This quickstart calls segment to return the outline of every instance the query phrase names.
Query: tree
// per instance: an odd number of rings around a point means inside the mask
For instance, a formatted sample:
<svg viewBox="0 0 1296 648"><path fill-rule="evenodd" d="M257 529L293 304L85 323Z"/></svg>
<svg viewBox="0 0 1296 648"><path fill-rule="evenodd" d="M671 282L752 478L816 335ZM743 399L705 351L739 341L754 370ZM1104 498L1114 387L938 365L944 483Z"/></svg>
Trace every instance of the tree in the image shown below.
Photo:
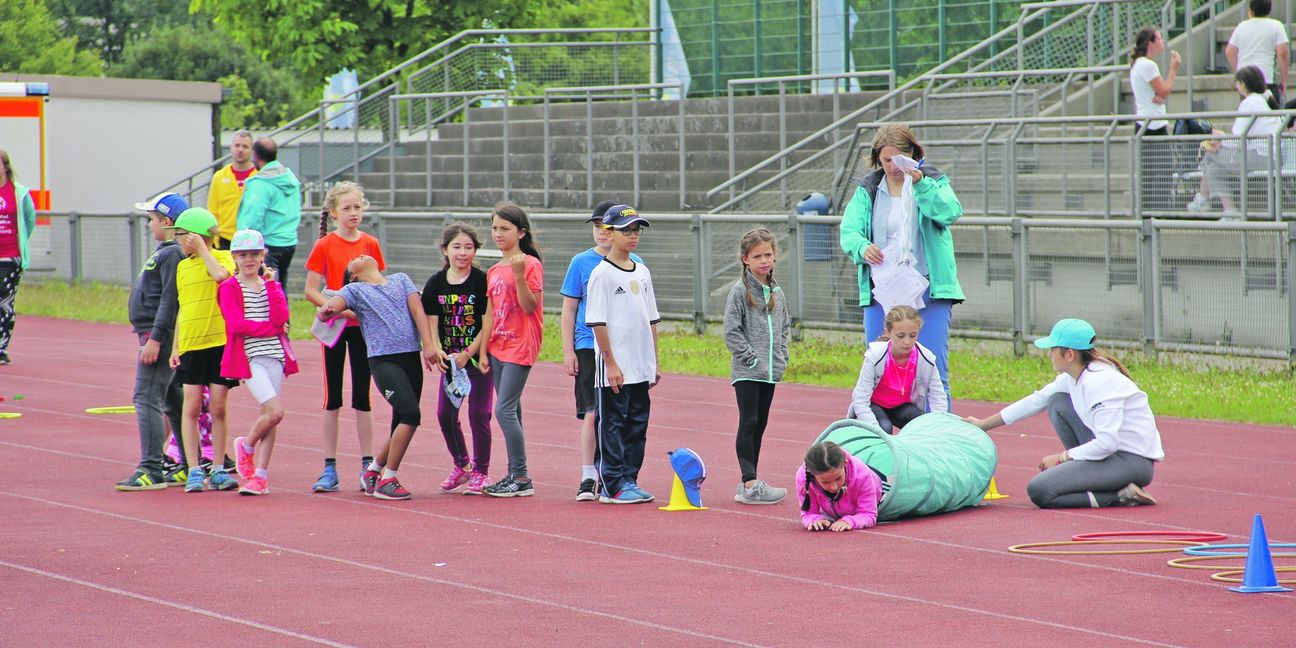
<svg viewBox="0 0 1296 648"><path fill-rule="evenodd" d="M0 69L17 73L99 76L103 67L102 61L92 52L77 51L77 38L63 36L43 0L3 0L0 4Z"/></svg>
<svg viewBox="0 0 1296 648"><path fill-rule="evenodd" d="M267 2L263 0L191 0L190 11L208 13L215 22L253 52L269 62L285 64L310 83L318 83L342 68L356 68L362 80L377 75L461 30L480 27L484 18L507 28L524 23L540 9L540 3L517 0L303 0L292 2Z"/></svg>
<svg viewBox="0 0 1296 648"><path fill-rule="evenodd" d="M308 93L315 84L304 84L290 71L278 69L252 55L222 32L210 26L179 25L156 30L148 38L130 42L125 49L122 62L109 70L116 76L194 81L218 81L229 90L221 114L222 128L272 127L292 118L310 108Z"/></svg>
<svg viewBox="0 0 1296 648"><path fill-rule="evenodd" d="M150 32L155 28L183 24L200 24L208 19L189 15L186 4L168 0L47 0L50 12L61 22L65 33L77 37L79 49L95 51L109 65L120 62L129 38L137 38Z"/></svg>

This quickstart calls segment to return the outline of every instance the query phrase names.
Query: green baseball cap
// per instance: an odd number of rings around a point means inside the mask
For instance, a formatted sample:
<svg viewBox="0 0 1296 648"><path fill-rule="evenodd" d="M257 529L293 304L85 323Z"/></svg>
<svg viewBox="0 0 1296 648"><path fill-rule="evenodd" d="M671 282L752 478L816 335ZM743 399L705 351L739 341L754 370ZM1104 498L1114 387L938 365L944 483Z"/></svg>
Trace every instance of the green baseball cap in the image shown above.
<svg viewBox="0 0 1296 648"><path fill-rule="evenodd" d="M172 225L164 229L183 230L205 236L213 236L212 231L218 224L215 216L207 209L200 207L192 207L182 212Z"/></svg>
<svg viewBox="0 0 1296 648"><path fill-rule="evenodd" d="M1093 342L1096 336L1095 330L1086 320L1071 318L1058 320L1053 327L1049 335L1034 341L1034 345L1042 349L1046 349L1058 347L1077 350L1086 350L1094 348Z"/></svg>

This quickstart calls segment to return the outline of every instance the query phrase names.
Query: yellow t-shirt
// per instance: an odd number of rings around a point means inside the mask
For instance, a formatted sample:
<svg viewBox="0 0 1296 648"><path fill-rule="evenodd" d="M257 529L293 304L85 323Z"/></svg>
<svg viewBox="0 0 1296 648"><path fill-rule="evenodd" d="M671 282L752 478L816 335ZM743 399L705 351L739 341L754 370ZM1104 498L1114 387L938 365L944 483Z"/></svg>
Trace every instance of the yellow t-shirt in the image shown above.
<svg viewBox="0 0 1296 648"><path fill-rule="evenodd" d="M245 180L256 174L256 168L251 169L249 174L241 183L232 171L232 163L226 165L215 173L209 188L207 209L216 216L219 228L219 236L227 240L231 240L236 230L237 214L243 193Z"/></svg>
<svg viewBox="0 0 1296 648"><path fill-rule="evenodd" d="M217 301L219 284L211 278L201 257L195 255L181 260L176 269L176 284L179 307L176 323L176 342L180 353L221 346L226 343L225 323ZM213 250L212 254L219 264L234 274L235 267L231 253L224 250Z"/></svg>

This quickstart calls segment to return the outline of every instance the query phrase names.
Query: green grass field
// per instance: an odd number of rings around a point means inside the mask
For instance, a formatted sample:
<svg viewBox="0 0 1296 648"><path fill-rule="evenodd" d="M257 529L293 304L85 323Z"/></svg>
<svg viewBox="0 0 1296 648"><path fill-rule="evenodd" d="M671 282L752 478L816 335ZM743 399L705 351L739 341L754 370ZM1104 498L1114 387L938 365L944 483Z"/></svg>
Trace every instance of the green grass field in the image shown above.
<svg viewBox="0 0 1296 648"><path fill-rule="evenodd" d="M1278 365L1240 358L1227 361L1197 362L1194 358L1152 359L1140 353L1128 352L1118 354L1151 401L1152 408L1158 415L1296 426L1296 394L1291 373ZM1033 351L1022 357L1014 356L1007 344L956 339L951 342L950 372L955 399L1006 402L1024 395L1050 381L1053 375L1045 355ZM22 284L17 299L19 314L113 323L127 323L127 288L97 284L67 285L59 282ZM791 362L784 381L843 388L854 386L862 351L860 344L835 341L849 336L817 336L809 332L805 340L791 344ZM665 327L661 336L661 364L665 371L705 376L726 377L729 371L729 355L717 334L696 335L682 327ZM561 362L561 349L556 316L548 316L541 361ZM314 315L314 308L302 298L291 300L294 322L305 322ZM308 327L294 327L292 339L309 339Z"/></svg>

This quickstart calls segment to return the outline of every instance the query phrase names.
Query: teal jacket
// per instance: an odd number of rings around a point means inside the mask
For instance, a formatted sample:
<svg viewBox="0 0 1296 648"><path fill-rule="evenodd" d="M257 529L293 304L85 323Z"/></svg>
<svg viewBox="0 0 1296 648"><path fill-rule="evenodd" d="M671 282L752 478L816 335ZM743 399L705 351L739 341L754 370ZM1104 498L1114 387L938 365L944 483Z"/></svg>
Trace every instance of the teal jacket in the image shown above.
<svg viewBox="0 0 1296 648"><path fill-rule="evenodd" d="M11 179L15 190L15 195L18 202L17 221L18 240L21 258L20 263L23 270L27 269L30 262L30 256L28 242L36 224L36 212L29 188Z"/></svg>
<svg viewBox="0 0 1296 648"><path fill-rule="evenodd" d="M949 227L962 216L963 210L946 175L931 166L923 166L924 179L913 186L918 218L918 228L924 248L932 298L963 301L965 297L958 281L953 242ZM856 264L860 306L871 304L870 267L864 257L864 251L872 241L872 210L878 187L885 173L879 168L866 176L846 207L839 230L840 246L849 259Z"/></svg>
<svg viewBox="0 0 1296 648"><path fill-rule="evenodd" d="M295 246L298 241L297 231L300 224L302 199L300 183L293 172L277 161L267 164L256 174L247 179L237 214L237 230L250 229L262 232L266 246L284 247Z"/></svg>

